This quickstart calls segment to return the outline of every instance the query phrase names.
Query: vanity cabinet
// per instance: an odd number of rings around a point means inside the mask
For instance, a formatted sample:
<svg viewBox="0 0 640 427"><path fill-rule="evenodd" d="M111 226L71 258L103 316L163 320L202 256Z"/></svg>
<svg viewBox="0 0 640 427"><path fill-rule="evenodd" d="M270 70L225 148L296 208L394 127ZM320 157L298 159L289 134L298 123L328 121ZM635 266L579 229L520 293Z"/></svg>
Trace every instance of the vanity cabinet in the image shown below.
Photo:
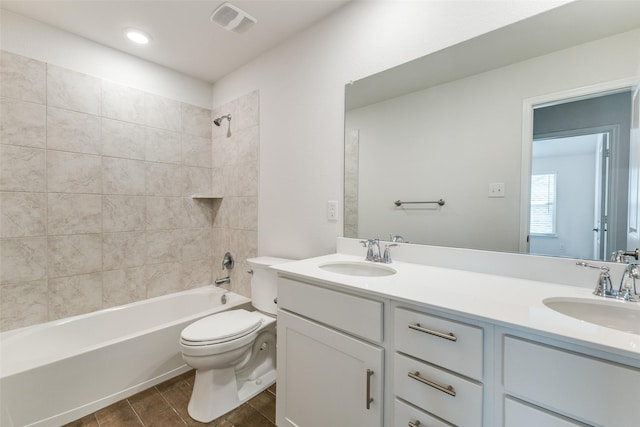
<svg viewBox="0 0 640 427"><path fill-rule="evenodd" d="M420 420L420 425L431 425L425 421L432 414L455 425L466 426L482 426L483 388L483 329L479 327L422 312L399 307L394 310L394 337L395 341L394 368L395 396L427 412L423 414L414 413L409 416L414 419L396 421L396 425L408 425Z"/></svg>
<svg viewBox="0 0 640 427"><path fill-rule="evenodd" d="M503 374L504 388L507 395L505 406L505 427L529 425L524 423L533 409L525 410L521 407L514 409L513 401L508 401L510 395L534 405L541 406L546 410L562 415L555 416L556 424L549 423L543 425L596 425L622 427L635 427L639 425L638 416L630 411L632 403L640 394L640 369L601 359L585 354L569 351L549 345L509 335L503 335ZM553 419L554 415L548 414L549 419Z"/></svg>
<svg viewBox="0 0 640 427"><path fill-rule="evenodd" d="M383 426L384 349L380 346L383 336L383 302L331 290L301 282L280 277L278 289L278 376L277 423L279 427Z"/></svg>

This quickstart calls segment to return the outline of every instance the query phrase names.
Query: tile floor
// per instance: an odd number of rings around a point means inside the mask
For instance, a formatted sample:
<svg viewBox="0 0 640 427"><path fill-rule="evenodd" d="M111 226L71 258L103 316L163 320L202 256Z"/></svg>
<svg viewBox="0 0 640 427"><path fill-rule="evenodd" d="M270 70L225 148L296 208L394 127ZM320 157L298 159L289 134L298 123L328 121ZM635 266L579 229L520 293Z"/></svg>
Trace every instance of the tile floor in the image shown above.
<svg viewBox="0 0 640 427"><path fill-rule="evenodd" d="M200 423L190 418L187 412L187 407L193 385L195 374L193 370L175 378L144 391L64 426L66 427L152 427L202 426L223 427L275 427L275 384L246 403L225 415L207 424Z"/></svg>

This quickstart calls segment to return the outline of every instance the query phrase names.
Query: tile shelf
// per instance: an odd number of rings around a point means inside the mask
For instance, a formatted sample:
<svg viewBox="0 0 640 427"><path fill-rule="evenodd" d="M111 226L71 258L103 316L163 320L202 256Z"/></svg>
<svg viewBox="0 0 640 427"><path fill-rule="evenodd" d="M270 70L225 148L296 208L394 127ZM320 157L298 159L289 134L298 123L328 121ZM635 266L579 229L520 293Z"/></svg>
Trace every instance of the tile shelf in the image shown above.
<svg viewBox="0 0 640 427"><path fill-rule="evenodd" d="M217 195L198 194L195 194L190 197L193 199L221 199L224 197Z"/></svg>

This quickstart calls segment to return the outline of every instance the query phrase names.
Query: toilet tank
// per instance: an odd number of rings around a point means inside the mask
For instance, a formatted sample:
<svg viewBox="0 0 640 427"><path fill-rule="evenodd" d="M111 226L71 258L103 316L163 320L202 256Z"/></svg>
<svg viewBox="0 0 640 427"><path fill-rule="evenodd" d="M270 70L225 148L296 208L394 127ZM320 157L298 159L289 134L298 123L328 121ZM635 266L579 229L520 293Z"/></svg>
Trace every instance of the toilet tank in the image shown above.
<svg viewBox="0 0 640 427"><path fill-rule="evenodd" d="M251 282L251 296L252 304L256 309L266 313L275 315L277 311L277 306L274 301L277 297L277 273L268 267L275 265L293 261L294 260L272 257L257 257L247 259L247 262L250 266L253 272Z"/></svg>

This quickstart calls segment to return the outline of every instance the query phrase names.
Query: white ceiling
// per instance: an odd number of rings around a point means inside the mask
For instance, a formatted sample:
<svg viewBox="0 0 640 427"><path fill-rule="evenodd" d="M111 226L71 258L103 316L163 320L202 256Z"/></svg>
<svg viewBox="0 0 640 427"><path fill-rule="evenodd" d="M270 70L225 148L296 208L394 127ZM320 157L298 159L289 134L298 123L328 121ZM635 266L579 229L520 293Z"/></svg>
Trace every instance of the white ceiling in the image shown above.
<svg viewBox="0 0 640 427"><path fill-rule="evenodd" d="M209 20L210 15L225 0L1 0L2 8L47 24L105 45L212 83L328 15L351 0L229 0L230 3L242 9L258 20L257 24L242 34L231 33ZM135 27L152 35L152 42L146 46L136 46L123 37L124 28Z"/></svg>

